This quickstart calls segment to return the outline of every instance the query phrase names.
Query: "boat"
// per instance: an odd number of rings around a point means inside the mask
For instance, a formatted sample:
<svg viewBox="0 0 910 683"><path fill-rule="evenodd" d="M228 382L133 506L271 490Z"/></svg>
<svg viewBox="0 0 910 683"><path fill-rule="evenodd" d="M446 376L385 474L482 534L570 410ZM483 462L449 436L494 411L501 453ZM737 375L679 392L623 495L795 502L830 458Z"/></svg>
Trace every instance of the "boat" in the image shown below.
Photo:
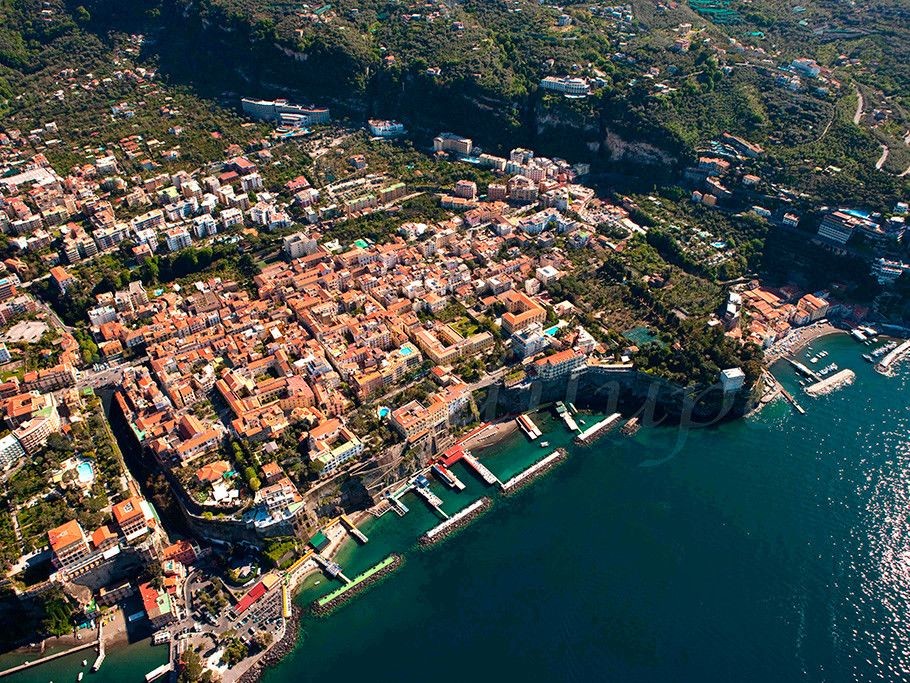
<svg viewBox="0 0 910 683"><path fill-rule="evenodd" d="M82 681L83 677L84 677L84 673L80 671L78 674L77 679L77 681Z"/></svg>
<svg viewBox="0 0 910 683"><path fill-rule="evenodd" d="M547 441L543 441L538 445L543 448L548 447L550 444L551 443Z"/></svg>
<svg viewBox="0 0 910 683"><path fill-rule="evenodd" d="M625 424L621 429L621 433L627 436L632 436L639 430L641 426L639 421L637 417L631 417Z"/></svg>
<svg viewBox="0 0 910 683"><path fill-rule="evenodd" d="M867 354L863 354L863 356L862 356L866 361L871 363L874 362L874 358L871 355Z"/></svg>
<svg viewBox="0 0 910 683"><path fill-rule="evenodd" d="M87 660L83 658L81 666L84 667L88 666L87 665Z"/></svg>
<svg viewBox="0 0 910 683"><path fill-rule="evenodd" d="M819 359L818 356L817 356L810 359L810 363L815 364L817 363Z"/></svg>

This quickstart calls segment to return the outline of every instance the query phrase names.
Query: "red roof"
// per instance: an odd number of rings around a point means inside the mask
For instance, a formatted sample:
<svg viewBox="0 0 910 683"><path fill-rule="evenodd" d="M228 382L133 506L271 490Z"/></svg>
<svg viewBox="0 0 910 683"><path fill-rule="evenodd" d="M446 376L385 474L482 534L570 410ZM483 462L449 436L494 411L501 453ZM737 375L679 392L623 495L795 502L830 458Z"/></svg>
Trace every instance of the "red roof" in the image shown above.
<svg viewBox="0 0 910 683"><path fill-rule="evenodd" d="M260 581L244 596L240 600L234 608L234 612L238 615L242 614L266 593L266 586Z"/></svg>

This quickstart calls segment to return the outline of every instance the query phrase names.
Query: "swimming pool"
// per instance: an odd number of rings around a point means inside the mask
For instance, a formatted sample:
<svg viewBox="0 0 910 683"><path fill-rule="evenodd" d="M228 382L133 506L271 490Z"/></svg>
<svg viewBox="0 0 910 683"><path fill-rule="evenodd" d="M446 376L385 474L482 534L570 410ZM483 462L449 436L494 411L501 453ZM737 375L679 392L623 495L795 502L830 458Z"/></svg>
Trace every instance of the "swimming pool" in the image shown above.
<svg viewBox="0 0 910 683"><path fill-rule="evenodd" d="M552 337L555 337L559 330L560 329L559 325L555 325L543 331L545 334Z"/></svg>
<svg viewBox="0 0 910 683"><path fill-rule="evenodd" d="M413 353L413 349L409 346L402 346L400 349L400 353L403 357L407 357Z"/></svg>
<svg viewBox="0 0 910 683"><path fill-rule="evenodd" d="M87 484L92 482L95 476L93 468L90 462L86 461L80 461L76 467L79 483L83 484Z"/></svg>
<svg viewBox="0 0 910 683"><path fill-rule="evenodd" d="M383 419L387 417L391 411L389 407L385 406L380 406L377 410L377 414L380 419Z"/></svg>

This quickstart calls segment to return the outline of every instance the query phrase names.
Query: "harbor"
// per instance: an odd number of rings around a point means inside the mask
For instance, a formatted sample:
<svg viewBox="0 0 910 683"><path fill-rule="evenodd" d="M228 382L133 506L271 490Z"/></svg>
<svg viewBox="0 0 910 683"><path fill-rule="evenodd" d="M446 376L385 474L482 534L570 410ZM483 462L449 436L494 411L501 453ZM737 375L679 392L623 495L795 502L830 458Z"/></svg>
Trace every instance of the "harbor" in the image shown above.
<svg viewBox="0 0 910 683"><path fill-rule="evenodd" d="M891 351L878 363L875 366L876 371L882 374L889 375L894 372L894 366L906 357L910 352L910 339L902 343Z"/></svg>

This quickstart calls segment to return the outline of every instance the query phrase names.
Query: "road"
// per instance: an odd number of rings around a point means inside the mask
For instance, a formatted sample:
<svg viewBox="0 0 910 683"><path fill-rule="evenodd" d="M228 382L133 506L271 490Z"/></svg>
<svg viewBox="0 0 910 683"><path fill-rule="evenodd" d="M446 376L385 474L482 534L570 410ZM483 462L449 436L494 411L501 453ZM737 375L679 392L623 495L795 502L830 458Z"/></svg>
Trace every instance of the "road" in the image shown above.
<svg viewBox="0 0 910 683"><path fill-rule="evenodd" d="M124 378L123 373L126 368L142 365L148 359L144 357L142 358L129 361L113 366L109 366L99 370L89 369L80 371L78 380L76 386L80 388L90 387L96 389L106 386L114 386L122 384Z"/></svg>
<svg viewBox="0 0 910 683"><path fill-rule="evenodd" d="M885 144L880 144L882 149L882 153L875 165L877 170L881 170L883 167L888 157L889 153L889 148Z"/></svg>
<svg viewBox="0 0 910 683"><path fill-rule="evenodd" d="M856 88L857 102L857 108L853 118L853 122L855 125L859 125L863 115L864 101L863 96L858 87Z"/></svg>

